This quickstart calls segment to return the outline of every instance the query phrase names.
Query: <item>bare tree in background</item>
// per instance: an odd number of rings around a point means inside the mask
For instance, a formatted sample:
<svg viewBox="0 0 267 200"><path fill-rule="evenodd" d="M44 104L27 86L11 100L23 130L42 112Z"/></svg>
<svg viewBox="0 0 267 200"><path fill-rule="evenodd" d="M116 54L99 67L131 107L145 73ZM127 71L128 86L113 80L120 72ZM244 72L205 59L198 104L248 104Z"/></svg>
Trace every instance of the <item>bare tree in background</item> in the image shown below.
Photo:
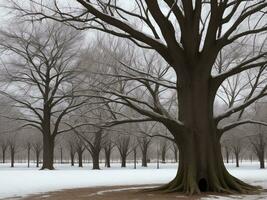
<svg viewBox="0 0 267 200"><path fill-rule="evenodd" d="M121 166L122 168L126 167L127 158L129 154L133 151L133 148L130 142L131 142L131 136L129 135L124 135L120 134L122 135L118 135L115 142L119 152L121 160Z"/></svg>
<svg viewBox="0 0 267 200"><path fill-rule="evenodd" d="M27 166L29 169L30 165L30 159L31 161L30 153L32 148L32 144L31 141L27 141L25 145L25 148L27 152Z"/></svg>
<svg viewBox="0 0 267 200"><path fill-rule="evenodd" d="M6 156L6 152L8 147L8 143L6 139L5 138L1 138L0 143L1 150L2 156L2 163L5 163Z"/></svg>
<svg viewBox="0 0 267 200"><path fill-rule="evenodd" d="M105 167L109 168L111 167L110 162L111 164L111 154L115 146L116 146L113 141L112 141L110 136L107 136L105 139L104 144L103 142L103 147L105 155Z"/></svg>
<svg viewBox="0 0 267 200"><path fill-rule="evenodd" d="M12 135L13 136L9 136L8 141L8 146L10 154L11 167L13 168L15 163L15 155L17 152L18 148L18 144L16 136Z"/></svg>
<svg viewBox="0 0 267 200"><path fill-rule="evenodd" d="M260 163L260 168L263 169L265 168L265 152L267 143L266 142L266 136L262 131L260 127L257 132L259 132L255 135L249 137L249 140L252 145L253 150L258 158L258 159Z"/></svg>
<svg viewBox="0 0 267 200"><path fill-rule="evenodd" d="M77 151L76 142L74 139L75 138L69 138L67 141L67 150L68 148L71 164L71 166L74 166L75 159L76 149Z"/></svg>
<svg viewBox="0 0 267 200"><path fill-rule="evenodd" d="M7 57L4 62L6 67L6 80L7 84L11 84L3 94L14 101L14 106L22 110L25 114L24 116L12 118L24 123L23 128L28 126L37 128L43 134L43 158L42 169L54 169L53 165L55 140L56 136L70 130L65 130L61 124L67 114L73 112L86 102L76 98L76 90L80 80L77 80L78 72L75 71L75 67L77 67L78 45L81 39L81 35L74 31L60 24L50 24L44 21L42 24L32 26L30 31L27 27L20 27L20 30L11 32L2 31L2 39L0 43L1 48L5 51Z"/></svg>
<svg viewBox="0 0 267 200"><path fill-rule="evenodd" d="M78 167L83 167L83 154L86 148L84 144L84 141L80 138L76 138L76 143L75 147L76 145L76 150L78 157Z"/></svg>
<svg viewBox="0 0 267 200"><path fill-rule="evenodd" d="M145 136L140 136L136 138L138 139L137 140L141 150L142 156L142 167L147 167L148 155L148 151L150 144L151 146L151 140L153 140L149 137Z"/></svg>
<svg viewBox="0 0 267 200"><path fill-rule="evenodd" d="M36 167L39 167L40 159L40 155L43 148L42 140L40 139L35 139L32 143L32 151L34 152L36 161Z"/></svg>
<svg viewBox="0 0 267 200"><path fill-rule="evenodd" d="M177 164L178 160L178 147L177 146L173 141L170 147L170 148L174 155L174 159Z"/></svg>
<svg viewBox="0 0 267 200"><path fill-rule="evenodd" d="M231 141L231 146L233 153L235 157L236 165L236 167L239 167L240 160L240 156L243 149L243 142L240 137L236 136L233 136L233 139Z"/></svg>
<svg viewBox="0 0 267 200"><path fill-rule="evenodd" d="M165 139L161 139L160 142L160 147L161 161L162 163L166 163L166 155L169 148L169 145L167 140Z"/></svg>

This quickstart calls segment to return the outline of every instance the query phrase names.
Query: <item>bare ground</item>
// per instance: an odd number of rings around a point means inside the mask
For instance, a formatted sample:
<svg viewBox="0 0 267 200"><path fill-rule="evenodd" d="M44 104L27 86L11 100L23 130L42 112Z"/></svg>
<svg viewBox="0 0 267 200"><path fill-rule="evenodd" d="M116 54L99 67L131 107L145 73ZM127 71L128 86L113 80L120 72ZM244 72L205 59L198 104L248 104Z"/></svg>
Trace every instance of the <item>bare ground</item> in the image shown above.
<svg viewBox="0 0 267 200"><path fill-rule="evenodd" d="M160 192L152 192L142 189L152 186L125 186L107 187L87 188L75 189L71 189L53 192L45 193L44 194L32 195L28 197L23 198L20 200L199 200L201 196L194 196L190 197L175 193L168 194Z"/></svg>

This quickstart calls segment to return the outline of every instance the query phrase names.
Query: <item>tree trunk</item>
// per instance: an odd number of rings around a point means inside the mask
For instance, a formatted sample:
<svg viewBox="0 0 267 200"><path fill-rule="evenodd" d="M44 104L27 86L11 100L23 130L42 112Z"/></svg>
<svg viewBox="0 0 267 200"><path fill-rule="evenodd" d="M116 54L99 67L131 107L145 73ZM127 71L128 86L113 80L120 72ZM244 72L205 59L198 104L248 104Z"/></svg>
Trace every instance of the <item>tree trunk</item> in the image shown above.
<svg viewBox="0 0 267 200"><path fill-rule="evenodd" d="M5 156L6 150L2 150L2 154L3 158L2 156L2 162L5 163Z"/></svg>
<svg viewBox="0 0 267 200"><path fill-rule="evenodd" d="M100 169L99 160L99 153L101 152L95 152L92 154L93 166L93 170L99 170Z"/></svg>
<svg viewBox="0 0 267 200"><path fill-rule="evenodd" d="M43 164L41 170L45 169L52 170L54 169L53 163L54 161L54 137L50 136L43 136Z"/></svg>
<svg viewBox="0 0 267 200"><path fill-rule="evenodd" d="M230 193L235 192L245 192L256 188L240 181L229 174L224 165L221 152L220 135L217 130L216 125L213 119L213 104L216 91L213 90L209 83L209 77L203 77L201 74L203 69L200 66L199 70L194 77L185 77L189 74L181 74L177 73L178 77L178 84L179 118L183 123L185 127L181 128L172 124L166 124L166 126L173 135L179 150L179 165L176 177L168 184L160 188L170 192L173 191L178 191L190 194L193 194L203 192L226 192Z"/></svg>
<svg viewBox="0 0 267 200"><path fill-rule="evenodd" d="M236 167L239 167L239 154L237 153L235 153L236 163Z"/></svg>
<svg viewBox="0 0 267 200"><path fill-rule="evenodd" d="M174 155L175 161L177 164L178 160L178 150L176 149L174 149Z"/></svg>
<svg viewBox="0 0 267 200"><path fill-rule="evenodd" d="M83 152L81 151L79 151L77 152L78 156L78 167L83 167Z"/></svg>
<svg viewBox="0 0 267 200"><path fill-rule="evenodd" d="M260 160L260 168L263 169L265 168L265 165L264 158Z"/></svg>
<svg viewBox="0 0 267 200"><path fill-rule="evenodd" d="M70 154L71 162L71 166L74 166L74 153L71 152Z"/></svg>
<svg viewBox="0 0 267 200"><path fill-rule="evenodd" d="M110 156L111 152L112 151L106 151L105 149L105 166L108 168L112 167L110 165L110 158L111 154Z"/></svg>
<svg viewBox="0 0 267 200"><path fill-rule="evenodd" d="M226 163L229 163L229 151L227 149L226 154Z"/></svg>
<svg viewBox="0 0 267 200"><path fill-rule="evenodd" d="M39 160L40 152L36 152L36 166L38 169L39 165Z"/></svg>
<svg viewBox="0 0 267 200"><path fill-rule="evenodd" d="M142 167L147 167L147 150L145 149L143 149L142 154Z"/></svg>
<svg viewBox="0 0 267 200"><path fill-rule="evenodd" d="M162 163L166 163L166 151L164 149L161 153L161 161Z"/></svg>
<svg viewBox="0 0 267 200"><path fill-rule="evenodd" d="M27 148L27 166L29 169L30 165L30 148Z"/></svg>
<svg viewBox="0 0 267 200"><path fill-rule="evenodd" d="M15 159L15 150L13 149L12 148L10 152L11 154L11 167L13 168L14 167Z"/></svg>
<svg viewBox="0 0 267 200"><path fill-rule="evenodd" d="M136 169L137 160L136 156L137 158L137 152L136 147L133 152L134 154L134 169Z"/></svg>
<svg viewBox="0 0 267 200"><path fill-rule="evenodd" d="M259 160L260 164L260 169L264 169L265 167L265 165L264 154L265 156L264 152L260 152L258 155Z"/></svg>
<svg viewBox="0 0 267 200"><path fill-rule="evenodd" d="M60 163L63 164L63 149L64 148L60 147Z"/></svg>
<svg viewBox="0 0 267 200"><path fill-rule="evenodd" d="M127 156L122 155L121 158L121 167L124 168L126 167L126 162Z"/></svg>

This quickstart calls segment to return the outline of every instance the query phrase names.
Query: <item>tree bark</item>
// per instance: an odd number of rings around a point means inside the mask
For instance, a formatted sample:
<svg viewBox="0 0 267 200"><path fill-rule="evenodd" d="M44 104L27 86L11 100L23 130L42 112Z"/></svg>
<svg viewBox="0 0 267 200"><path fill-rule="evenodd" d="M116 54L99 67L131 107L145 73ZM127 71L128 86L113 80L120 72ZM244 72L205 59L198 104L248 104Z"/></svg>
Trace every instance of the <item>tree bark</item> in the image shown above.
<svg viewBox="0 0 267 200"><path fill-rule="evenodd" d="M99 153L101 152L95 152L92 154L93 166L93 170L99 170L100 169L99 160Z"/></svg>
<svg viewBox="0 0 267 200"><path fill-rule="evenodd" d="M70 153L71 162L71 166L74 166L74 154L72 153Z"/></svg>
<svg viewBox="0 0 267 200"><path fill-rule="evenodd" d="M43 164L41 170L47 169L49 170L53 170L54 168L53 164L54 162L54 137L50 136L43 136Z"/></svg>
<svg viewBox="0 0 267 200"><path fill-rule="evenodd" d="M160 188L172 192L170 191L177 192L178 191L193 194L203 192L225 192L230 193L238 191L239 192L245 192L257 188L249 185L248 185L230 175L226 169L223 162L223 158L221 153L220 134L218 133L216 125L213 119L213 104L216 91L214 91L209 82L209 78L201 75L202 74L199 70L194 77L187 77L188 74L178 74L178 85L179 119L185 124L184 128L180 128L172 124L167 124L166 126L173 135L179 150L179 165L176 177L168 184Z"/></svg>
<svg viewBox="0 0 267 200"><path fill-rule="evenodd" d="M78 167L83 167L83 151L77 151L78 157Z"/></svg>
<svg viewBox="0 0 267 200"><path fill-rule="evenodd" d="M112 166L110 164L111 150L107 150L105 147L105 165L108 169L109 168Z"/></svg>
<svg viewBox="0 0 267 200"><path fill-rule="evenodd" d="M147 149L143 149L142 152L142 167L147 167Z"/></svg>
<svg viewBox="0 0 267 200"><path fill-rule="evenodd" d="M127 157L125 156L121 156L121 167L124 168L126 167L126 161Z"/></svg>
<svg viewBox="0 0 267 200"><path fill-rule="evenodd" d="M257 153L258 158L260 163L260 169L264 169L265 168L265 164L264 155L265 155L264 150L261 150L261 151Z"/></svg>

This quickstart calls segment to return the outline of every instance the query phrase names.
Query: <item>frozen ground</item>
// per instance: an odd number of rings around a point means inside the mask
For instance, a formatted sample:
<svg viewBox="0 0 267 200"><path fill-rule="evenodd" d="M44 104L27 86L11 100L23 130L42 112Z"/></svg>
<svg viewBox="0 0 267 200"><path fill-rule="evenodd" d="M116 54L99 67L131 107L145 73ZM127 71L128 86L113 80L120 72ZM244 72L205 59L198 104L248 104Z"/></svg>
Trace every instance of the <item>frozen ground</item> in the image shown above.
<svg viewBox="0 0 267 200"><path fill-rule="evenodd" d="M152 184L159 184L166 183L174 177L176 173L177 165L175 164L161 164L160 169L156 169L156 164L150 164L147 169L139 167L135 170L133 169L133 165L129 164L126 169L121 169L119 164L113 164L111 169L107 169L102 166L102 170L91 170L91 165L87 165L83 168L71 167L68 165L55 165L57 170L51 171L41 171L33 167L27 169L26 164L16 164L16 168L9 168L9 165L0 165L0 200L8 197L25 196L30 194L39 193L64 189L88 187L103 186L137 185ZM240 168L236 168L233 164L226 165L231 174L249 183L256 185L260 185L264 188L267 188L267 170L260 170L258 163L242 163ZM267 194L263 194L259 196L236 196L233 198L248 199L267 199ZM231 199L234 197L225 197L222 199ZM217 197L213 196L209 199L217 199Z"/></svg>

